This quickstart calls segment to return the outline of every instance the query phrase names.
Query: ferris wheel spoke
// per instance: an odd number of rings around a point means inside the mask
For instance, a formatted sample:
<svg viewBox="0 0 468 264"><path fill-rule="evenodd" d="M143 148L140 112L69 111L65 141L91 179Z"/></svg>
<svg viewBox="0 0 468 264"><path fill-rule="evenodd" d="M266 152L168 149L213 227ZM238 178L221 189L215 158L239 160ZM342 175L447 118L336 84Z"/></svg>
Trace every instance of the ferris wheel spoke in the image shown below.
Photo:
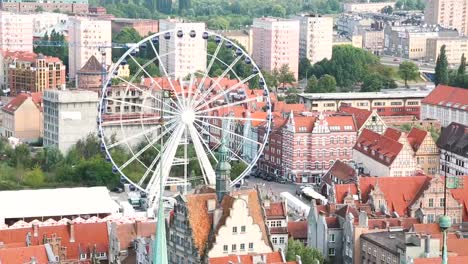
<svg viewBox="0 0 468 264"><path fill-rule="evenodd" d="M142 118L132 119L122 119L110 121L103 121L102 124L105 125L109 125L127 123L136 123L140 122L142 123L150 121L157 121L161 119L160 115L155 117ZM170 115L172 116L164 116L165 120L167 118L171 118L174 116ZM155 123L150 125L159 125Z"/></svg>
<svg viewBox="0 0 468 264"><path fill-rule="evenodd" d="M194 105L199 105L201 101L205 99L211 92L215 87L219 85L219 81L223 79L229 71L233 71L233 68L243 56L238 56L227 68L221 75L222 76L217 77L216 81L212 84L208 90L204 92L203 93L201 97L197 99L195 97L195 101Z"/></svg>
<svg viewBox="0 0 468 264"><path fill-rule="evenodd" d="M260 142L256 141L244 136L233 132L226 129L222 131L225 132L226 132L241 139L246 140L259 145L263 145ZM203 123L215 129L219 129L221 130L222 128L216 126L202 120L196 119L198 120L195 120Z"/></svg>
<svg viewBox="0 0 468 264"><path fill-rule="evenodd" d="M253 74L248 77L242 80L229 88L225 90L224 89L222 93L217 94L213 97L208 100L202 104L198 104L195 108L197 110L206 106L210 104L215 101L222 96L223 96L228 93L233 91L250 80L251 79L258 75L259 74Z"/></svg>
<svg viewBox="0 0 468 264"><path fill-rule="evenodd" d="M141 70L151 79L155 77L153 76L152 76L146 71L144 67L142 67L140 63L130 54L128 55Z"/></svg>
<svg viewBox="0 0 468 264"><path fill-rule="evenodd" d="M211 184L215 183L215 179L216 177L215 172L213 168L201 142L198 136L197 137L198 132L192 123L188 125L189 133L191 138L198 158L201 162L202 163L205 170L207 182L207 184Z"/></svg>
<svg viewBox="0 0 468 264"><path fill-rule="evenodd" d="M175 94L178 102L179 108L182 109L182 102L181 104L178 94L177 96L177 92L172 82L171 78L168 74L166 68L162 62L161 58L152 41L148 41L150 44L158 60L160 69L162 69L164 74L166 77L169 83L171 88Z"/></svg>
<svg viewBox="0 0 468 264"><path fill-rule="evenodd" d="M110 149L114 147L122 144L134 139L152 132L160 128L160 125L152 127L151 128L135 134L125 138L108 146L108 149ZM174 119L171 120L166 123L174 122L176 120Z"/></svg>
<svg viewBox="0 0 468 264"><path fill-rule="evenodd" d="M229 116L205 116L195 115L196 119L199 120L200 120L200 118L216 119L225 120L245 121L256 121L263 122L267 121L267 119L251 118L245 118Z"/></svg>
<svg viewBox="0 0 468 264"><path fill-rule="evenodd" d="M129 85L133 87L138 90L144 94L148 95L154 99L160 102L161 103L177 112L180 112L180 109L177 109L171 105L164 102L163 100L144 90L130 82L126 80L119 76L117 78L125 82ZM167 110L165 110L165 112L170 112ZM152 81L155 83L157 83L158 82ZM161 91L163 90L160 86ZM175 113L173 112L172 112L170 113Z"/></svg>
<svg viewBox="0 0 468 264"><path fill-rule="evenodd" d="M108 101L112 101L114 102L123 104L133 106L145 108L153 110L155 110L157 113L159 110L161 110L154 107L142 104L132 103L133 102L124 101L116 99L110 98L105 99Z"/></svg>
<svg viewBox="0 0 468 264"><path fill-rule="evenodd" d="M119 170L122 170L130 164L147 150L155 144L160 138L164 136L170 131L178 124L175 123L173 124L172 124L170 128L166 128L166 130L151 141L147 144L140 150L132 156L132 157L119 167Z"/></svg>
<svg viewBox="0 0 468 264"><path fill-rule="evenodd" d="M160 160L161 153L163 153L167 148L169 144L169 141L167 141L161 149L158 154L153 160L150 165L145 172L142 178L139 180L138 185L141 186L143 185L148 175L152 172L153 172L153 169L156 164L158 160Z"/></svg>
<svg viewBox="0 0 468 264"><path fill-rule="evenodd" d="M248 98L244 100L240 101L235 101L235 102L224 105L217 106L212 108L210 108L195 112L197 113L197 114L210 112L216 110L224 108L228 108L233 106L242 105L242 104L258 100L259 99L261 99L261 97L251 97L253 98Z"/></svg>
<svg viewBox="0 0 468 264"><path fill-rule="evenodd" d="M204 140L198 131L196 132L198 133L196 133L200 140L203 144L204 146L208 151L213 159L217 162L218 162L217 158L216 157L213 153L211 149L209 147L204 141ZM195 124L200 127L200 125L198 125L198 124L194 122L194 124Z"/></svg>
<svg viewBox="0 0 468 264"><path fill-rule="evenodd" d="M211 71L212 65L213 65L222 46L224 41L222 38L211 58L210 62L208 66L205 70L204 74L195 92L195 94L192 98L191 103L191 105L193 105L193 101L200 92L202 87L203 86L205 81L208 76L209 72Z"/></svg>

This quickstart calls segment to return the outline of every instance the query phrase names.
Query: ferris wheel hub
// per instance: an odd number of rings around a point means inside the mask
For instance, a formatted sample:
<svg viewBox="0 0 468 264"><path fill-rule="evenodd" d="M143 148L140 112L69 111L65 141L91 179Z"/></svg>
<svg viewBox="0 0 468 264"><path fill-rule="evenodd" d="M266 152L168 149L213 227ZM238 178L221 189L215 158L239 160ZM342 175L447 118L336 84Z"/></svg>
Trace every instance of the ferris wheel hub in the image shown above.
<svg viewBox="0 0 468 264"><path fill-rule="evenodd" d="M194 110L190 109L189 109L181 112L181 120L185 125L189 125L193 123L195 119L195 114Z"/></svg>

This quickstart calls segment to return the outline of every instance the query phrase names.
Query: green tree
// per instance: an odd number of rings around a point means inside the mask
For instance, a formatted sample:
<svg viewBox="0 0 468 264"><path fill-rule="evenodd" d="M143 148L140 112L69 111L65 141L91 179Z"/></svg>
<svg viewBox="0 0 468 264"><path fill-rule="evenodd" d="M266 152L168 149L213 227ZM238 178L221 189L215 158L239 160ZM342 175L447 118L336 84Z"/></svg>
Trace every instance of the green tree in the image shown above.
<svg viewBox="0 0 468 264"><path fill-rule="evenodd" d="M77 164L74 170L74 177L73 181L77 183L82 184L86 186L100 186L104 185L110 188L113 188L119 184L119 176L112 174L112 165L104 160L101 155L97 155L89 159L82 160Z"/></svg>
<svg viewBox="0 0 468 264"><path fill-rule="evenodd" d="M243 162L239 161L239 162L232 163L231 166L230 176L231 180L233 180L237 178L243 172L244 172L247 167L247 165Z"/></svg>
<svg viewBox="0 0 468 264"><path fill-rule="evenodd" d="M399 66L398 74L405 82L405 86L408 87L408 83L407 85L408 80L414 80L418 77L419 73L419 69L417 65L413 62L409 61L403 61Z"/></svg>
<svg viewBox="0 0 468 264"><path fill-rule="evenodd" d="M385 14L392 14L393 12L394 11L392 6L387 6L383 8L381 12Z"/></svg>
<svg viewBox="0 0 468 264"><path fill-rule="evenodd" d="M320 78L318 81L315 92L323 92L327 93L332 92L336 92L336 81L334 77L330 75L326 74L321 77Z"/></svg>
<svg viewBox="0 0 468 264"><path fill-rule="evenodd" d="M304 263L313 264L317 259L319 263L324 263L325 261L323 256L317 249L310 247L305 246L304 244L299 241L291 239L288 241L288 245L286 251L286 260L289 261L294 261L296 260L296 256L300 256L303 264Z"/></svg>
<svg viewBox="0 0 468 264"><path fill-rule="evenodd" d="M221 30L225 30L229 29L229 24L230 22L226 18L221 16L218 16L208 20L207 24L209 28L211 28Z"/></svg>
<svg viewBox="0 0 468 264"><path fill-rule="evenodd" d="M318 80L315 75L312 75L312 76L308 78L307 83L306 92L309 93L314 93L314 89L315 90L318 83Z"/></svg>
<svg viewBox="0 0 468 264"><path fill-rule="evenodd" d="M459 76L460 75L464 75L466 72L466 58L464 52L462 55L460 64L457 72Z"/></svg>
<svg viewBox="0 0 468 264"><path fill-rule="evenodd" d="M286 15L286 9L281 5L277 4L273 6L272 11L272 15L276 17L285 17Z"/></svg>
<svg viewBox="0 0 468 264"><path fill-rule="evenodd" d="M310 60L306 58L301 58L299 64L299 77L300 79L308 77L308 72L312 66Z"/></svg>
<svg viewBox="0 0 468 264"><path fill-rule="evenodd" d="M33 48L33 51L38 54L40 53L44 55L58 57L62 61L64 65L68 65L68 59L69 61L68 52L68 44L65 39L64 35L59 33L52 29L50 36L46 33L41 39L41 41L58 43L60 45L50 46L43 45L39 46L39 45ZM68 72L68 67L66 69Z"/></svg>
<svg viewBox="0 0 468 264"><path fill-rule="evenodd" d="M44 183L45 177L43 172L40 167L36 167L32 170L27 172L24 179L25 184L31 187L36 188L41 187Z"/></svg>
<svg viewBox="0 0 468 264"><path fill-rule="evenodd" d="M435 74L435 83L436 85L441 84L448 84L449 81L448 76L449 72L448 71L448 62L446 54L446 46L442 45L440 49L440 52L438 56L436 61Z"/></svg>
<svg viewBox="0 0 468 264"><path fill-rule="evenodd" d="M287 84L291 84L296 81L296 80L293 73L290 70L289 65L285 64L283 64L277 72L277 79L280 86L283 87Z"/></svg>
<svg viewBox="0 0 468 264"><path fill-rule="evenodd" d="M299 91L295 88L289 88L286 92L285 101L286 103L291 104L299 103L299 97L298 95Z"/></svg>
<svg viewBox="0 0 468 264"><path fill-rule="evenodd" d="M372 74L371 74L365 78L361 87L361 92L373 92L380 91L384 85L381 75L377 74L378 73L374 73Z"/></svg>
<svg viewBox="0 0 468 264"><path fill-rule="evenodd" d="M191 1L189 0L179 0L179 5L178 9L179 11L179 15L184 15L191 6Z"/></svg>

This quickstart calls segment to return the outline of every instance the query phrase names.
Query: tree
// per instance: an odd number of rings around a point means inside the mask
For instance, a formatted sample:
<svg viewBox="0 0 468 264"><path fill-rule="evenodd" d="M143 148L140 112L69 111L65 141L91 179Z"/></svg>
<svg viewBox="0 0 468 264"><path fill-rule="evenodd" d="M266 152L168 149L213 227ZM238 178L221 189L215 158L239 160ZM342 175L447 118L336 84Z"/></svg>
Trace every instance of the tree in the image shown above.
<svg viewBox="0 0 468 264"><path fill-rule="evenodd" d="M32 187L35 188L40 187L43 185L45 177L43 171L39 168L41 167L35 167L34 169L26 173L24 181L27 185Z"/></svg>
<svg viewBox="0 0 468 264"><path fill-rule="evenodd" d="M321 77L320 78L318 81L315 92L323 92L327 93L332 92L336 92L336 81L334 77L330 75L326 74Z"/></svg>
<svg viewBox="0 0 468 264"><path fill-rule="evenodd" d="M381 89L384 85L381 75L377 74L378 73L375 73L371 74L365 78L361 87L361 92L373 92L380 91Z"/></svg>
<svg viewBox="0 0 468 264"><path fill-rule="evenodd" d="M273 16L278 17L285 17L286 15L286 9L282 6L278 4L277 4L273 6L272 10Z"/></svg>
<svg viewBox="0 0 468 264"><path fill-rule="evenodd" d="M392 14L393 12L394 11L392 6L387 6L383 8L381 12L385 14Z"/></svg>
<svg viewBox="0 0 468 264"><path fill-rule="evenodd" d="M35 12L44 12L44 8L42 6L38 6L37 8L36 6Z"/></svg>
<svg viewBox="0 0 468 264"><path fill-rule="evenodd" d="M464 75L466 71L466 58L464 52L462 55L460 64L457 72L459 76L460 75Z"/></svg>
<svg viewBox="0 0 468 264"><path fill-rule="evenodd" d="M179 0L179 8L178 6L179 15L183 15L189 8L190 10L191 5L191 1L189 0Z"/></svg>
<svg viewBox="0 0 468 264"><path fill-rule="evenodd" d="M449 80L448 75L449 74L448 69L448 62L446 54L446 46L442 45L440 49L440 52L438 56L436 61L435 74L435 85L442 84L448 84Z"/></svg>
<svg viewBox="0 0 468 264"><path fill-rule="evenodd" d="M318 80L315 75L312 75L312 76L308 78L307 83L306 92L309 93L314 93L314 89L315 90L318 83Z"/></svg>
<svg viewBox="0 0 468 264"><path fill-rule="evenodd" d="M305 58L301 58L299 64L299 77L300 79L308 77L308 71L309 71L311 67L311 63L309 59Z"/></svg>
<svg viewBox="0 0 468 264"><path fill-rule="evenodd" d="M237 162L233 163L231 168L230 175L231 180L233 180L237 178L247 167L247 165L243 162Z"/></svg>
<svg viewBox="0 0 468 264"><path fill-rule="evenodd" d="M300 256L303 264L304 263L313 264L317 259L319 263L324 263L325 261L323 255L315 248L305 246L304 244L299 241L291 239L288 241L288 245L286 251L286 260L289 261L294 261L296 260L296 256Z"/></svg>
<svg viewBox="0 0 468 264"><path fill-rule="evenodd" d="M398 74L405 82L405 86L408 87L408 83L407 85L408 80L414 80L418 77L419 73L419 69L417 65L414 62L410 61L403 61L399 66Z"/></svg>
<svg viewBox="0 0 468 264"><path fill-rule="evenodd" d="M299 103L297 102L299 102L298 98L299 99L298 95L299 91L297 89L293 88L289 88L286 92L285 102L289 104Z"/></svg>
<svg viewBox="0 0 468 264"><path fill-rule="evenodd" d="M289 65L285 64L282 64L277 74L277 80L281 87L284 87L285 84L290 84L296 81L296 80L293 73L290 70Z"/></svg>
<svg viewBox="0 0 468 264"><path fill-rule="evenodd" d="M221 16L217 16L217 17L210 19L207 24L209 28L217 29L221 30L225 30L229 29L229 20Z"/></svg>

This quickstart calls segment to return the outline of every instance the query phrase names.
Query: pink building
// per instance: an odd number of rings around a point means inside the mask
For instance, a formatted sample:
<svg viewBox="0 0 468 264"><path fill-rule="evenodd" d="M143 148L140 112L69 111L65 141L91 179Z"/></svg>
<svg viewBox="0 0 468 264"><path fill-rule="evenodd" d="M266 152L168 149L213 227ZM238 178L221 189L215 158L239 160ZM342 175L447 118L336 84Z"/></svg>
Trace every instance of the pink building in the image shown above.
<svg viewBox="0 0 468 264"><path fill-rule="evenodd" d="M284 64L289 65L290 70L294 73L296 80L298 77L299 51L299 21L268 17L266 18L256 18L253 22L253 58L260 68L272 72L275 68L278 69Z"/></svg>
<svg viewBox="0 0 468 264"><path fill-rule="evenodd" d="M14 51L24 51L33 52L33 18L31 15L21 14L17 14L4 11L0 11L0 37L1 49L5 50Z"/></svg>

